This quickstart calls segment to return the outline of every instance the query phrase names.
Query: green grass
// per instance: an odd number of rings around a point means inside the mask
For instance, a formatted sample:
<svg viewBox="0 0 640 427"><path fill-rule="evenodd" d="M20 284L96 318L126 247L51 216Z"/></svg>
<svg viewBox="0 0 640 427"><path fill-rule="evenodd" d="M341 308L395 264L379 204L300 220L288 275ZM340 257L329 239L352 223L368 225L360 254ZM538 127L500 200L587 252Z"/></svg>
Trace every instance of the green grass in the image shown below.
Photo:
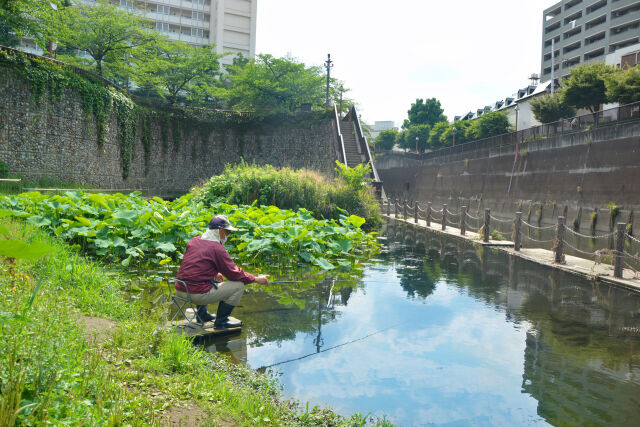
<svg viewBox="0 0 640 427"><path fill-rule="evenodd" d="M198 405L209 425L221 420L242 425L324 425L328 426L373 424L390 425L386 420L376 420L357 414L347 419L323 408L300 410L295 403L279 399L279 383L244 367L232 364L224 357L203 352L191 346L189 341L168 331L155 329L164 319L144 313L139 301L129 301L121 291L127 280L122 274L109 272L100 264L86 259L67 246L33 226L20 221L2 218L0 224L7 227L6 237L32 243L45 243L55 248L55 252L35 262L1 260L3 267L0 277L0 425L161 425L167 412L175 405ZM112 319L117 322L113 336L103 342L87 337L80 324L83 313ZM24 320L19 317L37 288L35 299Z"/></svg>

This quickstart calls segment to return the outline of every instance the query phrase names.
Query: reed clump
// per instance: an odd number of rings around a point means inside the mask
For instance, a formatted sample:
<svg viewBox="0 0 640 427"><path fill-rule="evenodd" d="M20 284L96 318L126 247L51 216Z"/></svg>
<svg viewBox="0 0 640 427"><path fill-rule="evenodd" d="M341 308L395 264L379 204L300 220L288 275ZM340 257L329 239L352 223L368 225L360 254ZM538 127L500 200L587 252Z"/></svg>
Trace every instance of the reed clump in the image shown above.
<svg viewBox="0 0 640 427"><path fill-rule="evenodd" d="M296 170L284 167L279 169L269 165L263 166L241 163L236 165L227 165L223 173L213 177L207 182L190 190L195 194L196 200L211 205L222 202L239 205L246 204L273 205L283 209L296 210L302 208L311 211L316 218L338 219L344 210L351 214L363 217L367 228L377 227L381 222L380 208L372 189L367 185L370 166L351 168L339 164L336 170L339 174L338 178L332 179L320 173L306 169Z"/></svg>

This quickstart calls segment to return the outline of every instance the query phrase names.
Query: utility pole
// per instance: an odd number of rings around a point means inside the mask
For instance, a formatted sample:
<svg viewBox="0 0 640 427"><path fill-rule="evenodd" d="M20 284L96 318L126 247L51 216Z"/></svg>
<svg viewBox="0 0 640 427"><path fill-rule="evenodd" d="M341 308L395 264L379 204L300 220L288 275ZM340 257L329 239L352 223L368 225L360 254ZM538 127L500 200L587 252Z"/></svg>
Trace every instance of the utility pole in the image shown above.
<svg viewBox="0 0 640 427"><path fill-rule="evenodd" d="M333 61L331 60L330 53L329 53L325 62L324 65L327 71L326 95L326 102L325 104L326 108L330 108L330 71L332 66L333 68Z"/></svg>

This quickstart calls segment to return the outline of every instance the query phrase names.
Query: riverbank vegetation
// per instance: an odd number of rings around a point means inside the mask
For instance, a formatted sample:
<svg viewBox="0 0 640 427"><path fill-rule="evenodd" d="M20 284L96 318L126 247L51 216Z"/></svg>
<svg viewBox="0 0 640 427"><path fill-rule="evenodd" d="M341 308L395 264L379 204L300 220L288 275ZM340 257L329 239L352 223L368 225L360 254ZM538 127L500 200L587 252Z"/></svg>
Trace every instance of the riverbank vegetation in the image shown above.
<svg viewBox="0 0 640 427"><path fill-rule="evenodd" d="M126 267L170 266L178 263L189 239L204 232L211 217L217 214L227 214L240 230L232 234L230 252L240 264L275 263L282 268L305 263L315 265L324 270L331 270L338 266L348 267L366 257L377 248L375 234L363 232L360 228L365 222L364 218L343 211L337 219L317 220L306 209L288 210L272 206L240 206L223 203L205 204L194 199L190 193L170 203L156 197L147 201L139 193L104 195L73 191L60 195L49 196L34 192L0 198L0 207L4 208L4 214L20 218L61 238L88 254L110 263L119 263Z"/></svg>
<svg viewBox="0 0 640 427"><path fill-rule="evenodd" d="M379 204L371 188L366 184L371 180L367 178L371 171L369 166L358 165L354 168L348 168L338 162L336 170L340 177L333 180L317 172L308 170L295 170L288 168L276 168L269 166L248 165L244 163L236 165L227 165L223 173L212 177L208 182L192 189L196 201L202 202L209 207L221 202L233 204L251 204L256 203L261 206L276 205L281 208L295 210L303 208L319 219L327 218L339 220L346 212L363 217L366 222L362 224L368 229L373 229L381 223L381 218Z"/></svg>
<svg viewBox="0 0 640 427"><path fill-rule="evenodd" d="M305 411L292 402L280 400L278 383L243 367L231 364L223 357L195 350L187 339L156 327L164 321L152 312L143 312L140 303L129 298L122 290L127 279L122 273L106 270L99 264L83 257L78 251L30 224L3 217L0 222L4 237L52 248L53 252L37 261L24 261L3 257L0 278L0 425L80 424L97 425L164 425L172 423L242 425L356 425L363 417L358 413L348 420L330 411L314 407ZM104 325L93 333L87 328L97 320Z"/></svg>

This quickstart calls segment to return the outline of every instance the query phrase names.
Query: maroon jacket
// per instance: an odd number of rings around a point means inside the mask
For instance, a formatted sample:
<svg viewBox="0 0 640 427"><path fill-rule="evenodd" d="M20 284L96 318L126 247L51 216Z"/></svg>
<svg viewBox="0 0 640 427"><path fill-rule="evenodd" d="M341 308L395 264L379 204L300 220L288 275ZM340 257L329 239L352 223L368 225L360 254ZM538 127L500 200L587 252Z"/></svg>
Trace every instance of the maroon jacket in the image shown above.
<svg viewBox="0 0 640 427"><path fill-rule="evenodd" d="M189 241L186 248L177 277L182 280L186 281L189 288L189 292L195 294L200 294L208 292L213 286L208 281L214 279L219 272L228 280L233 281L240 281L246 284L251 283L255 281L255 276L245 272L234 264L228 253L221 243L215 241L203 240L198 235ZM182 292L186 291L182 283L175 282L175 289Z"/></svg>

